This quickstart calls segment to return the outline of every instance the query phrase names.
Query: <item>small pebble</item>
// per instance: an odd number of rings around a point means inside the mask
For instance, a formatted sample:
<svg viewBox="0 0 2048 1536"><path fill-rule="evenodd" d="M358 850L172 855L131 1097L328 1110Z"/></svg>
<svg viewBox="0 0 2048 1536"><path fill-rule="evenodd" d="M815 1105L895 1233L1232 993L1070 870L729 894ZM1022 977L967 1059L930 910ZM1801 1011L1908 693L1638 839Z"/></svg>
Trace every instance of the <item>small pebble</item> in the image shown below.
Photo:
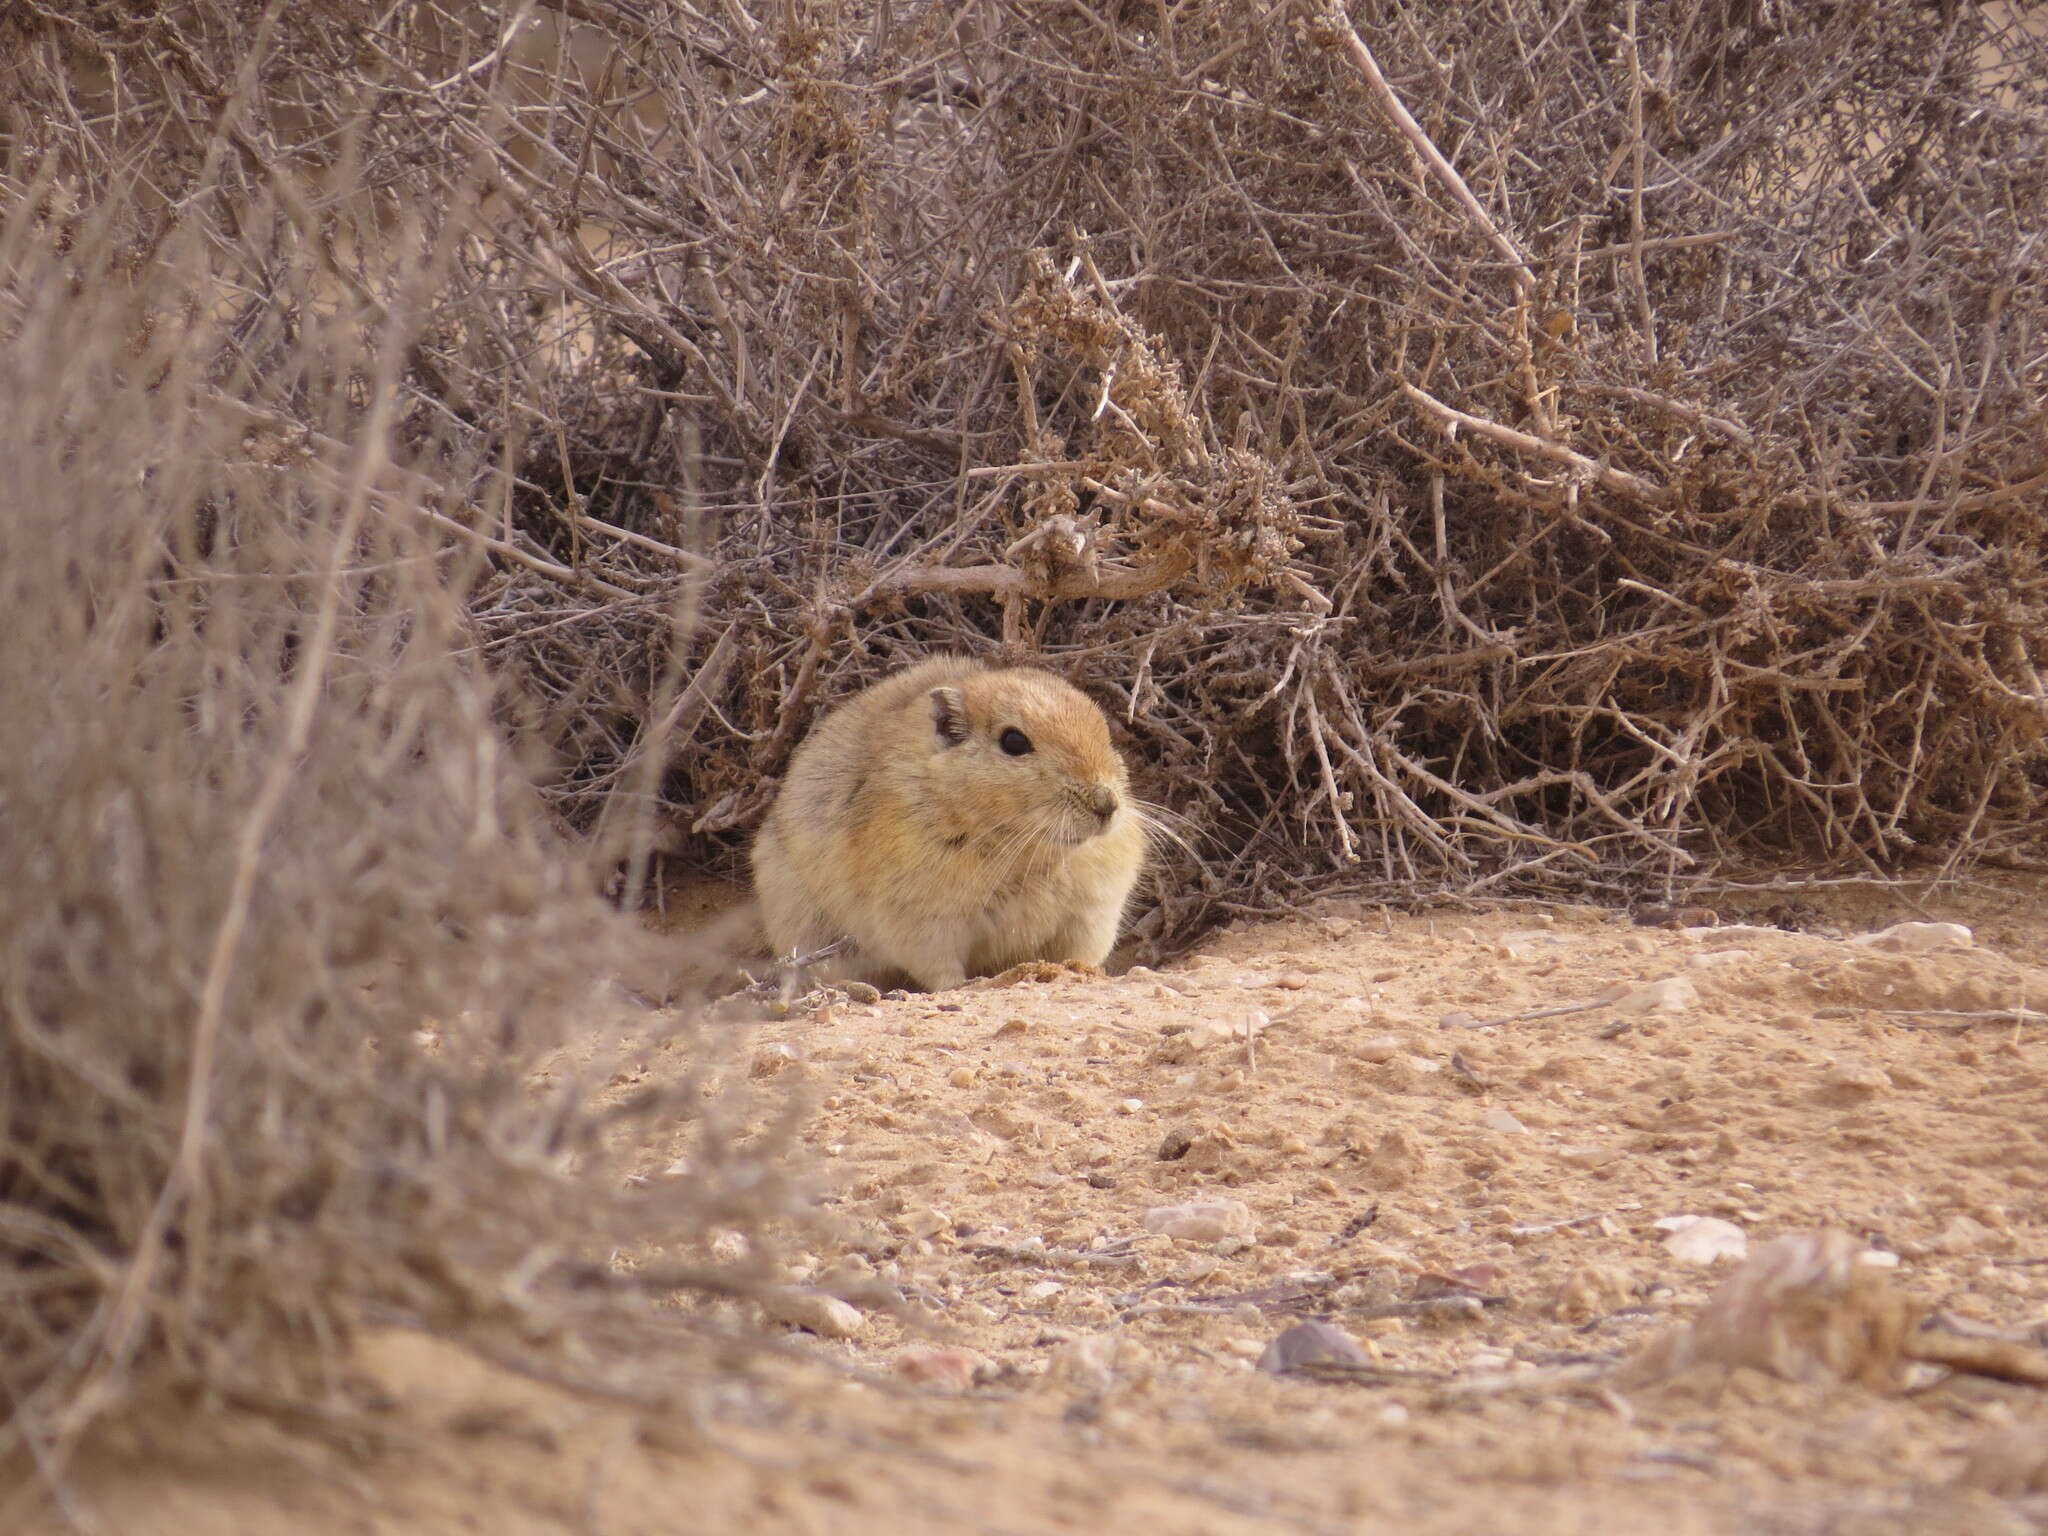
<svg viewBox="0 0 2048 1536"><path fill-rule="evenodd" d="M1654 1225L1668 1233L1662 1244L1672 1256L1682 1262L1706 1267L1725 1259L1741 1260L1747 1253L1747 1235L1740 1227L1719 1218L1682 1215L1659 1219Z"/></svg>
<svg viewBox="0 0 2048 1536"><path fill-rule="evenodd" d="M929 1238L952 1227L952 1219L946 1212L933 1208L925 1207L910 1210L899 1216L892 1223L898 1231L915 1238Z"/></svg>
<svg viewBox="0 0 2048 1536"><path fill-rule="evenodd" d="M1145 1230L1183 1241L1199 1243L1215 1243L1230 1237L1248 1236L1256 1229L1252 1213L1244 1202L1233 1199L1213 1199L1156 1207L1147 1211L1141 1220Z"/></svg>
<svg viewBox="0 0 2048 1536"><path fill-rule="evenodd" d="M1371 1365L1373 1357L1343 1330L1315 1319L1291 1325L1272 1339L1258 1356L1258 1370L1269 1374L1284 1375L1306 1364L1325 1361L1356 1365Z"/></svg>
<svg viewBox="0 0 2048 1536"><path fill-rule="evenodd" d="M762 1299L763 1309L772 1320L809 1331L823 1338L844 1339L853 1337L861 1331L865 1320L859 1309L840 1299L820 1292L798 1289L786 1289L768 1293Z"/></svg>
<svg viewBox="0 0 2048 1536"><path fill-rule="evenodd" d="M1700 1002L1699 993L1688 978L1674 976L1643 984L1625 994L1611 1005L1617 1013L1631 1014L1679 1012Z"/></svg>
<svg viewBox="0 0 2048 1536"><path fill-rule="evenodd" d="M1600 1168L1615 1161L1622 1155L1617 1148L1595 1145L1572 1145L1559 1148L1557 1157L1569 1166L1584 1169Z"/></svg>
<svg viewBox="0 0 2048 1536"><path fill-rule="evenodd" d="M1946 948L1968 948L1974 945L1973 931L1963 924L1943 922L1903 922L1879 931L1849 938L1848 944L1901 953L1917 953Z"/></svg>

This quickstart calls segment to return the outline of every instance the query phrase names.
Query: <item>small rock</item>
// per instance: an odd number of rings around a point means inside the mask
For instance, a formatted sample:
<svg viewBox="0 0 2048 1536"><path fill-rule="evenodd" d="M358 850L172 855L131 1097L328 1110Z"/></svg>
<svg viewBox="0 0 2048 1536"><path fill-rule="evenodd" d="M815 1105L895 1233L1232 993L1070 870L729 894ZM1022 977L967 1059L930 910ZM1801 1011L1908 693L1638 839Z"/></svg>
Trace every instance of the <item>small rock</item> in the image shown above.
<svg viewBox="0 0 2048 1536"><path fill-rule="evenodd" d="M1482 1117L1482 1124L1488 1129L1505 1134L1528 1134L1528 1128L1515 1115L1503 1108L1495 1107L1487 1109Z"/></svg>
<svg viewBox="0 0 2048 1536"><path fill-rule="evenodd" d="M1062 1292L1065 1288L1064 1284L1058 1281L1046 1280L1029 1285L1022 1293L1027 1300L1038 1301L1046 1300Z"/></svg>
<svg viewBox="0 0 2048 1536"><path fill-rule="evenodd" d="M1260 1359L1265 1347L1256 1339L1237 1338L1225 1341L1223 1348L1225 1353L1239 1359Z"/></svg>
<svg viewBox="0 0 2048 1536"><path fill-rule="evenodd" d="M1267 1374L1284 1375L1312 1362L1332 1362L1357 1365L1372 1365L1372 1356L1343 1331L1325 1322L1307 1320L1290 1326L1272 1339L1258 1356L1256 1369Z"/></svg>
<svg viewBox="0 0 2048 1536"><path fill-rule="evenodd" d="M1358 1043L1353 1052L1361 1059L1369 1063L1381 1064L1392 1060L1404 1050L1406 1044L1400 1037L1389 1034L1369 1038Z"/></svg>
<svg viewBox="0 0 2048 1536"><path fill-rule="evenodd" d="M1621 1152L1613 1147L1588 1144L1577 1144L1558 1148L1557 1155L1559 1160L1572 1167L1589 1170L1608 1165L1620 1158Z"/></svg>
<svg viewBox="0 0 2048 1536"><path fill-rule="evenodd" d="M1699 1003L1699 993L1688 978L1674 976L1647 983L1634 988L1612 1003L1615 1012L1626 1014L1642 1014L1654 1012L1680 1012Z"/></svg>
<svg viewBox="0 0 2048 1536"><path fill-rule="evenodd" d="M1155 1155L1159 1161L1177 1161L1185 1158L1195 1139L1195 1133L1186 1127L1175 1127L1166 1133Z"/></svg>
<svg viewBox="0 0 2048 1536"><path fill-rule="evenodd" d="M978 1373L987 1364L981 1356L968 1349L912 1347L900 1352L891 1364L892 1374L914 1385L959 1392L971 1389Z"/></svg>
<svg viewBox="0 0 2048 1536"><path fill-rule="evenodd" d="M1207 1021L1195 1025L1179 1036L1184 1052L1195 1053L1220 1045L1240 1045L1270 1022L1264 1011L1254 1011L1237 1020L1229 1022Z"/></svg>
<svg viewBox="0 0 2048 1536"><path fill-rule="evenodd" d="M1300 970L1289 970L1274 978L1271 985L1284 990L1302 990L1310 985L1310 977Z"/></svg>
<svg viewBox="0 0 2048 1536"><path fill-rule="evenodd" d="M871 1005L879 1003L882 995L879 989L868 983L857 981L847 981L840 986L850 1001L860 1004Z"/></svg>
<svg viewBox="0 0 2048 1536"><path fill-rule="evenodd" d="M1868 1062L1853 1057L1833 1062L1822 1079L1818 1094L1822 1101L1836 1105L1860 1103L1892 1088L1888 1074Z"/></svg>
<svg viewBox="0 0 2048 1536"><path fill-rule="evenodd" d="M1025 1034L1030 1027L1027 1021L1020 1017L1012 1017L999 1026L994 1032L995 1038L1007 1038Z"/></svg>
<svg viewBox="0 0 2048 1536"><path fill-rule="evenodd" d="M1252 1213L1244 1202L1233 1199L1214 1199L1157 1207L1147 1211L1141 1221L1146 1230L1182 1241L1208 1243L1234 1236L1248 1237L1256 1229Z"/></svg>
<svg viewBox="0 0 2048 1536"><path fill-rule="evenodd" d="M966 1067L959 1067L948 1075L948 1082L953 1087L963 1089L972 1087L978 1078L974 1069Z"/></svg>
<svg viewBox="0 0 2048 1536"><path fill-rule="evenodd" d="M1119 1101L1116 1107L1119 1114L1134 1115L1141 1112L1145 1107L1145 1101L1137 1098L1126 1098Z"/></svg>
<svg viewBox="0 0 2048 1536"><path fill-rule="evenodd" d="M1901 953L1917 953L1946 948L1968 948L1974 945L1973 931L1965 925L1947 922L1902 922L1876 932L1854 936L1847 940L1848 944Z"/></svg>
<svg viewBox="0 0 2048 1536"><path fill-rule="evenodd" d="M1666 1251L1681 1262L1707 1267L1725 1259L1743 1259L1748 1251L1748 1236L1739 1226L1720 1218L1681 1215L1661 1219L1654 1224L1668 1234L1662 1241Z"/></svg>
<svg viewBox="0 0 2048 1536"><path fill-rule="evenodd" d="M821 1292L791 1288L766 1293L762 1298L763 1309L773 1321L804 1329L824 1338L844 1339L856 1336L865 1324L863 1314L849 1303Z"/></svg>
<svg viewBox="0 0 2048 1536"><path fill-rule="evenodd" d="M892 1224L899 1231L914 1238L928 1238L951 1227L953 1221L946 1212L934 1208L926 1207L911 1210L896 1218Z"/></svg>

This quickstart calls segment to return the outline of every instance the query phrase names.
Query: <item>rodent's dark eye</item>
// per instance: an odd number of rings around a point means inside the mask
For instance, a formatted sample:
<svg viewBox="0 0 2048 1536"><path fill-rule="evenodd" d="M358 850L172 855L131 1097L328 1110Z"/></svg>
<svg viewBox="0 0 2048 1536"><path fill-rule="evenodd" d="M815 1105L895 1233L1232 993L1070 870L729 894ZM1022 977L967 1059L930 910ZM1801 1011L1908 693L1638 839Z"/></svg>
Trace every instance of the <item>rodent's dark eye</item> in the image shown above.
<svg viewBox="0 0 2048 1536"><path fill-rule="evenodd" d="M1034 749L1033 744L1029 737L1019 729L1012 727L1004 730L998 739L998 744L1007 755L1021 756L1031 753Z"/></svg>

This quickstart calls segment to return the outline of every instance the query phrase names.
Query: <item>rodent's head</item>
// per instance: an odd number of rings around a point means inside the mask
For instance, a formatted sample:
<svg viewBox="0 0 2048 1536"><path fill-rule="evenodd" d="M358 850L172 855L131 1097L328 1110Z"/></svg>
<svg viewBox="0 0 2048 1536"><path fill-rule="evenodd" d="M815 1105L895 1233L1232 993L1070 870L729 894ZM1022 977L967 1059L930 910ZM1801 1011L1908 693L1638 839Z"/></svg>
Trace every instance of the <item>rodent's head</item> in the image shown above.
<svg viewBox="0 0 2048 1536"><path fill-rule="evenodd" d="M977 672L928 691L933 747L930 785L941 793L945 811L974 820L954 828L954 833L1032 836L1052 846L1074 846L1102 833L1133 814L1125 765L1111 740L1105 716L1086 695L1050 673L1029 669Z"/></svg>

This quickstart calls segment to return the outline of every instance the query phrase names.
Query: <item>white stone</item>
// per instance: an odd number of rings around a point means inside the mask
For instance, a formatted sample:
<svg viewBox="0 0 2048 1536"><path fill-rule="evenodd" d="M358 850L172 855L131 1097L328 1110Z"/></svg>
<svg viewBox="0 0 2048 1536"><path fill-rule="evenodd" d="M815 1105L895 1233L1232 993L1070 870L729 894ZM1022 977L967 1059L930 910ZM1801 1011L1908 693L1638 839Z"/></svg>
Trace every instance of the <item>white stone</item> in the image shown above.
<svg viewBox="0 0 2048 1536"><path fill-rule="evenodd" d="M823 1338L844 1339L857 1335L865 1324L863 1314L851 1304L820 1292L798 1289L784 1289L766 1294L762 1299L763 1309L772 1320L807 1330Z"/></svg>
<svg viewBox="0 0 2048 1536"><path fill-rule="evenodd" d="M1680 1012L1699 1003L1699 995L1695 986L1687 977L1673 976L1637 986L1611 1004L1617 1013L1635 1014Z"/></svg>
<svg viewBox="0 0 2048 1536"><path fill-rule="evenodd" d="M1250 1236L1256 1228L1251 1210L1244 1202L1233 1199L1214 1199L1157 1207L1147 1211L1142 1219L1143 1227L1150 1232L1189 1242L1210 1243L1234 1236Z"/></svg>
<svg viewBox="0 0 2048 1536"><path fill-rule="evenodd" d="M1680 1215L1660 1219L1655 1225L1667 1233L1662 1245L1672 1256L1682 1262L1707 1267L1725 1259L1741 1260L1747 1253L1748 1236L1740 1227L1723 1219L1693 1215Z"/></svg>
<svg viewBox="0 0 2048 1536"><path fill-rule="evenodd" d="M1585 1169L1591 1169L1607 1165L1620 1158L1621 1152L1614 1147L1591 1144L1576 1144L1558 1148L1559 1160L1570 1166Z"/></svg>
<svg viewBox="0 0 2048 1536"><path fill-rule="evenodd" d="M1916 953L1951 947L1972 948L1974 941L1972 930L1963 924L1947 922L1909 922L1895 924L1880 931L1851 937L1847 942L1852 945L1871 947L1894 952Z"/></svg>

